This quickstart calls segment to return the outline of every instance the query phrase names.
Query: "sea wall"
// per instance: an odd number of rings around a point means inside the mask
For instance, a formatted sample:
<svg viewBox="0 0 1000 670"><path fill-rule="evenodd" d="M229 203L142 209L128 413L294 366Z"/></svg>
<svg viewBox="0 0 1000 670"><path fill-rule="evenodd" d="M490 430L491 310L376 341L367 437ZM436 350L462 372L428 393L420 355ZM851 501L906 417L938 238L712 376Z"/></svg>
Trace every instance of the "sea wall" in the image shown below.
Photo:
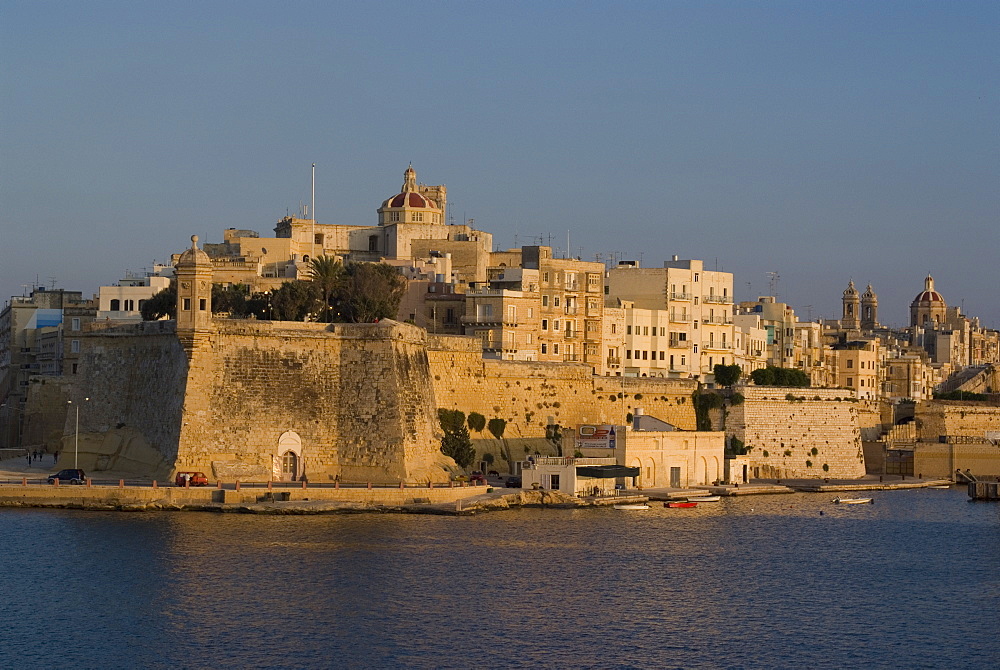
<svg viewBox="0 0 1000 670"><path fill-rule="evenodd" d="M838 389L792 388L747 386L739 389L745 398L744 403L729 407L726 419L726 436L741 440L750 450L747 456L753 476L767 478L855 478L864 476L865 470L857 403Z"/></svg>

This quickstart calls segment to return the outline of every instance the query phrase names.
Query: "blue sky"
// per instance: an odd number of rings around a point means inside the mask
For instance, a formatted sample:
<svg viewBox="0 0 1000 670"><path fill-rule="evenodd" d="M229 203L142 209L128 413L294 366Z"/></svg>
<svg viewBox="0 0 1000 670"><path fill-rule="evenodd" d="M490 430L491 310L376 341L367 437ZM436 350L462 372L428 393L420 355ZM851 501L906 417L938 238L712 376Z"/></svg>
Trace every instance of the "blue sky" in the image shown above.
<svg viewBox="0 0 1000 670"><path fill-rule="evenodd" d="M836 318L847 281L875 285L883 321L902 326L928 271L948 301L1000 328L996 259L1000 239L1000 2L668 2L567 3L90 2L6 2L0 33L0 296L19 295L34 280L89 292L184 249L191 234L217 242L227 227L251 228L269 236L276 220L309 199L309 165L317 163L317 214L320 222L372 225L379 202L396 191L411 160L421 182L448 184L452 216L473 218L503 249L551 234L552 245L587 258L615 255L656 267L675 253L734 273L737 298L767 294L768 272L778 272L778 295L805 316Z"/></svg>

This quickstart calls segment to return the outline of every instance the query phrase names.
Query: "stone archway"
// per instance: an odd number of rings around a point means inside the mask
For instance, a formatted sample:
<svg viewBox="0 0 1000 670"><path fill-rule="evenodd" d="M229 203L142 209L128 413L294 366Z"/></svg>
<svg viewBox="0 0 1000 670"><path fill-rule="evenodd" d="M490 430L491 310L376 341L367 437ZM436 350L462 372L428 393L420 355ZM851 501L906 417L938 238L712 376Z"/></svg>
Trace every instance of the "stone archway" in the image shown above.
<svg viewBox="0 0 1000 670"><path fill-rule="evenodd" d="M304 471L302 456L301 438L295 431L287 431L279 436L275 457L274 470L275 479L282 481L299 481Z"/></svg>

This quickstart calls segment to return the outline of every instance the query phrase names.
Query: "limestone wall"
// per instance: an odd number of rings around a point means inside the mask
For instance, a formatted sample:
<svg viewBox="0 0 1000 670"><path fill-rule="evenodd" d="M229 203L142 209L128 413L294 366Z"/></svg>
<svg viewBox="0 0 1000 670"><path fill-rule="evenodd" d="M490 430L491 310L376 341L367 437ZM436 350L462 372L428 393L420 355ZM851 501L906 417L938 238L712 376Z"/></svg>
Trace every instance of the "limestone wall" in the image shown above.
<svg viewBox="0 0 1000 670"><path fill-rule="evenodd" d="M210 345L192 355L185 398L177 470L201 470L223 479L281 479L281 454L291 450L302 461L298 472L313 481L369 481L378 482L448 480L446 468L454 463L441 454L435 409L431 393L423 329L391 321L374 324L323 324L216 320Z"/></svg>
<svg viewBox="0 0 1000 670"><path fill-rule="evenodd" d="M968 470L979 478L1000 476L1000 446L988 443L968 444L950 444L935 442L918 442L914 450L914 474L929 478L954 478L956 470Z"/></svg>
<svg viewBox="0 0 1000 670"><path fill-rule="evenodd" d="M81 461L81 467L114 470L120 466L134 472L133 464L141 462L149 464L148 476L166 478L177 453L187 375L186 360L171 321L158 321L91 331L83 334L79 373L75 381L72 397L75 403L80 403L80 439L82 452L93 456ZM65 414L63 434L68 436L74 433L75 412ZM151 464L150 450L162 455L159 467ZM120 440L105 437L114 430L119 432Z"/></svg>
<svg viewBox="0 0 1000 670"><path fill-rule="evenodd" d="M855 478L865 475L857 403L845 398L845 391L832 389L762 387L749 386L739 389L745 396L745 403L729 408L726 423L726 433L743 441L751 450L748 455L752 476L767 478Z"/></svg>
<svg viewBox="0 0 1000 670"><path fill-rule="evenodd" d="M927 442L937 442L942 437L972 437L985 438L988 433L1000 433L1000 406L980 402L960 401L925 400L918 401L915 407L915 421L918 433L918 439Z"/></svg>
<svg viewBox="0 0 1000 670"><path fill-rule="evenodd" d="M590 365L519 361L483 360L479 339L471 337L437 335L428 337L428 359L437 407L481 413L486 419L501 418L508 422L504 436L515 459L523 457L523 447L546 454L554 453L554 447L545 440L546 426L551 422L570 429L580 423L626 423L626 414L640 406L648 414L669 422L685 430L695 430L696 422L691 397L697 385L691 380L593 376ZM499 443L485 429L481 435L473 432L471 436L480 452L488 451L499 457Z"/></svg>

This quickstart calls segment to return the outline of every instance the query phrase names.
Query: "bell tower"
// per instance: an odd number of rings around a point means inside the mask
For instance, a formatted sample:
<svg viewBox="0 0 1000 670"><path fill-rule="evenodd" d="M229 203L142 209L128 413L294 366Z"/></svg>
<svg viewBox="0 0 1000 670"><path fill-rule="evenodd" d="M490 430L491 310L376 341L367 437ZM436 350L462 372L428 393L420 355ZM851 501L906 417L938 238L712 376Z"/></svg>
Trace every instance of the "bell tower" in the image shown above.
<svg viewBox="0 0 1000 670"><path fill-rule="evenodd" d="M847 289L844 291L842 300L843 304L843 313L841 322L841 326L845 329L858 329L860 326L859 316L860 310L860 299L852 279Z"/></svg>
<svg viewBox="0 0 1000 670"><path fill-rule="evenodd" d="M868 284L866 290L861 297L861 305L860 324L862 330L873 330L879 327L877 314L878 306L878 301L877 296L870 283Z"/></svg>

